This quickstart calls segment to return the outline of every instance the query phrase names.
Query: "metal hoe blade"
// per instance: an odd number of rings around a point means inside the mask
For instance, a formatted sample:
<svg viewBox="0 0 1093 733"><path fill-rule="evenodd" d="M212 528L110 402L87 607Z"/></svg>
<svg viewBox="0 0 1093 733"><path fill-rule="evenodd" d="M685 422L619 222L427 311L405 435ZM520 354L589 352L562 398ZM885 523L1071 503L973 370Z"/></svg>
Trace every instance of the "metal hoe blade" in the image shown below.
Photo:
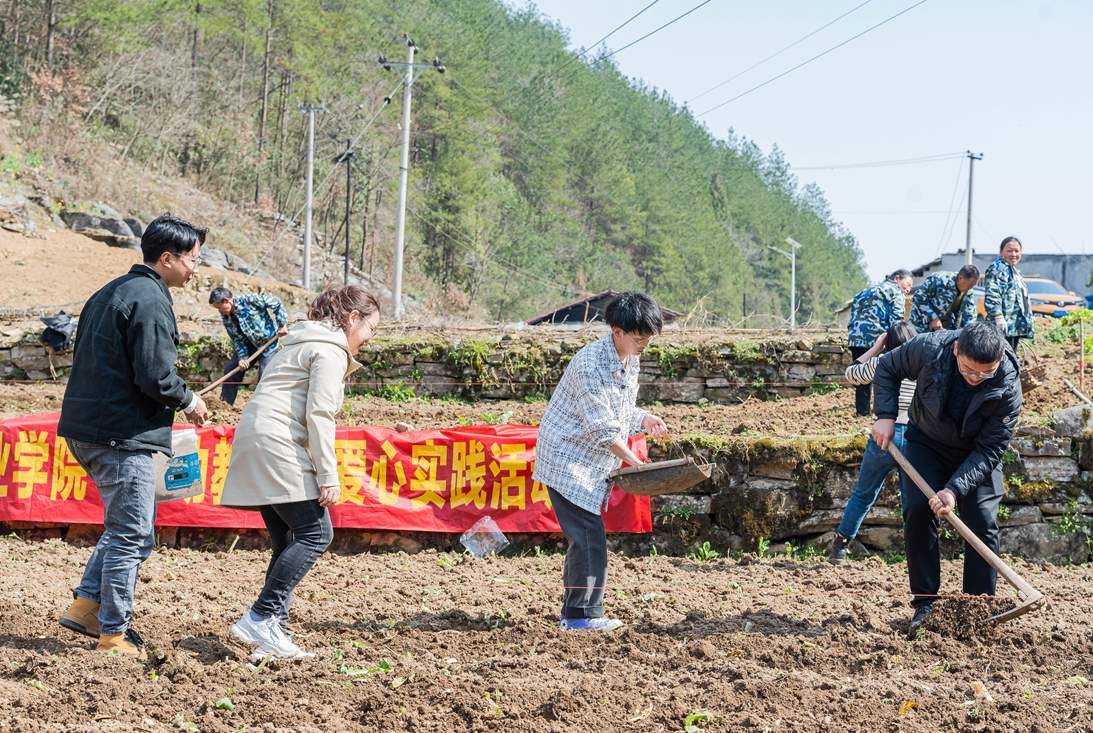
<svg viewBox="0 0 1093 733"><path fill-rule="evenodd" d="M1021 604L1014 608L994 616L988 620L996 624L1013 619L1042 606L1046 603L1046 597L1025 580L987 546L953 512L943 516L970 546L1010 584L1017 590ZM928 498L933 498L936 493L896 446L890 443L887 449L904 472Z"/></svg>

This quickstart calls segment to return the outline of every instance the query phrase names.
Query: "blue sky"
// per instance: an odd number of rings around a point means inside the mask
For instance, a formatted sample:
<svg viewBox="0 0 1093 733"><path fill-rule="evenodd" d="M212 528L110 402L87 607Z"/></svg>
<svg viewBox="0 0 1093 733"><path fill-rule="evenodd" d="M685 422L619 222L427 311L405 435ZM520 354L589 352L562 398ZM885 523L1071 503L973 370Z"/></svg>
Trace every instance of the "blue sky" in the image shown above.
<svg viewBox="0 0 1093 733"><path fill-rule="evenodd" d="M995 250L1004 235L1021 237L1027 252L1093 252L1089 177L1093 162L1093 96L1089 77L1093 64L1093 3L1080 0L929 0L904 15L771 84L700 118L720 138L731 127L767 150L777 143L793 168L892 160L972 150L986 156L975 165L972 242L976 251ZM801 183L817 182L825 191L835 214L859 239L871 279L899 267L914 267L964 245L968 164L958 158L925 164L859 169L797 171ZM863 0L714 0L679 22L613 57L622 72L662 89L683 103L860 4ZM873 0L829 28L690 105L699 114L912 5L916 0ZM535 7L568 29L572 48L591 44L652 0L537 0ZM698 4L700 0L661 0L604 44L615 50Z"/></svg>

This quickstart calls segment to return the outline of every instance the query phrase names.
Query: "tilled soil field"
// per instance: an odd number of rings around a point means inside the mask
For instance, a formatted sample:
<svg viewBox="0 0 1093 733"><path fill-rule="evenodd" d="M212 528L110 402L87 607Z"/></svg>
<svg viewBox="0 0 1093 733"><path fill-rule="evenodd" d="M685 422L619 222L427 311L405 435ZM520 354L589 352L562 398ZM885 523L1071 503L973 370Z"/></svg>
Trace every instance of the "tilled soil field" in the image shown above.
<svg viewBox="0 0 1093 733"><path fill-rule="evenodd" d="M1093 728L1093 608L1088 595L1093 569L1019 564L1019 571L1051 597L1049 607L991 631L950 620L908 641L905 568L873 560L836 568L825 563L746 558L708 562L612 556L608 609L628 625L608 635L556 630L561 555L470 559L446 553L325 556L298 589L290 627L300 645L317 653L311 660L255 668L226 630L256 595L267 557L263 552L208 553L157 549L141 572L135 624L154 652L148 663L95 653L90 642L56 625L90 550L56 541L33 543L0 539L0 718L10 731L668 731L1087 731ZM959 588L959 565L945 563L944 589Z"/></svg>

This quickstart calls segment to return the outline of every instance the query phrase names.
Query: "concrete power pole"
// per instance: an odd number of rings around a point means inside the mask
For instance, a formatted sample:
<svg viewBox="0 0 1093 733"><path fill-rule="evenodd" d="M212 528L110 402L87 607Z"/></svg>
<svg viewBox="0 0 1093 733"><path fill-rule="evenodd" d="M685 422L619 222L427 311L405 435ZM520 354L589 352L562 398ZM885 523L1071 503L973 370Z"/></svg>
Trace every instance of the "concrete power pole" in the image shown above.
<svg viewBox="0 0 1093 733"><path fill-rule="evenodd" d="M402 296L402 282L405 236L405 222L409 167L410 163L409 155L412 95L415 67L433 68L444 74L445 68L436 57L431 64L418 64L413 61L417 48L409 34L403 34L407 44L407 59L405 63L389 61L383 54L379 58L379 63L387 70L402 66L405 70L403 85L403 113L402 118L398 200L397 204L396 237L392 278L392 289L393 317L397 320L403 316Z"/></svg>
<svg viewBox="0 0 1093 733"><path fill-rule="evenodd" d="M784 241L791 246L791 250L787 251L776 247L770 246L768 248L785 256L791 260L791 294L790 317L790 332L795 331L796 327L796 304L795 300L796 282L796 259L797 249L803 245L788 236Z"/></svg>
<svg viewBox="0 0 1093 733"><path fill-rule="evenodd" d="M974 163L978 160L983 160L983 153L976 154L968 150L966 153L969 160L969 179L968 183L966 237L966 249L965 264L973 264L973 253L971 241L972 223L972 204Z"/></svg>
<svg viewBox="0 0 1093 733"><path fill-rule="evenodd" d="M349 282L350 227L351 207L352 161L355 154L352 145L352 140L346 140L346 150L333 161L335 165L344 163L346 167L346 190L344 227L345 233L345 242L343 260L343 284L348 286Z"/></svg>
<svg viewBox="0 0 1093 733"><path fill-rule="evenodd" d="M307 151L306 168L306 196L303 253L302 286L305 290L310 290L310 269L311 249L313 233L312 229L313 209L314 138L315 128L315 112L325 111L323 107L309 105L300 105L299 109L308 115Z"/></svg>

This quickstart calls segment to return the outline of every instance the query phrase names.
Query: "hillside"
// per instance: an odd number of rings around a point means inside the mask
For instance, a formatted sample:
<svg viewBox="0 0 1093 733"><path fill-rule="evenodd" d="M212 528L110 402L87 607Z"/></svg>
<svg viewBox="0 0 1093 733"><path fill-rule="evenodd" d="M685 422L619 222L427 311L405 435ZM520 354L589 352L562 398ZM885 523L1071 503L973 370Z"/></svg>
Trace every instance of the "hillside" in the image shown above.
<svg viewBox="0 0 1093 733"><path fill-rule="evenodd" d="M407 247L407 291L445 314L504 320L518 319L581 294L611 288L644 288L677 311L705 313L723 324L773 325L788 308L788 261L767 249L789 235L809 245L799 264L799 320L822 322L865 281L856 241L831 216L821 190L799 185L778 149L765 153L741 136L715 137L670 97L622 74L612 61L570 53L564 30L530 9L513 9L495 0L317 3L300 0L77 0L9 4L0 45L0 92L14 100L21 144L0 151L6 178L46 180L46 200L70 206L95 198L148 215L170 205L216 228L224 246L290 281L298 274L306 117L296 110L301 103L317 103L316 228L323 250L343 247L344 173L331 162L352 138L355 148L350 245L353 262L378 282L387 282L393 239L401 97L398 70L385 71L376 57L405 58L404 30L418 43L418 62L441 58L447 73L422 68L415 85Z"/></svg>

